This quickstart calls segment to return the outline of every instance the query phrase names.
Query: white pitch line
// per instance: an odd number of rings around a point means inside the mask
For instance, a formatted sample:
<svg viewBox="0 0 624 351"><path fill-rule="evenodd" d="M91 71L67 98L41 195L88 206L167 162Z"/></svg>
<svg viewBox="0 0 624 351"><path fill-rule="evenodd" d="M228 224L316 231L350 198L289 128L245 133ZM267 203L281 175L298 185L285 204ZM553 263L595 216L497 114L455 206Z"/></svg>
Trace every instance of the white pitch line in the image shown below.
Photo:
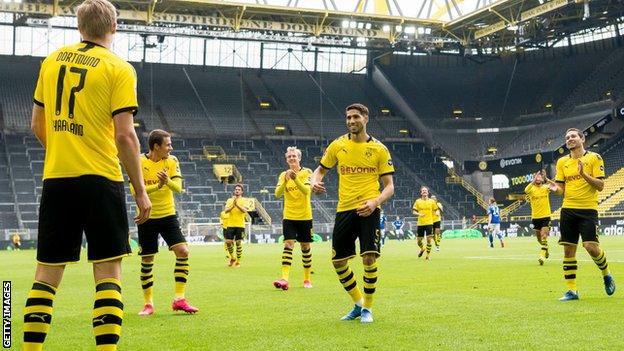
<svg viewBox="0 0 624 351"><path fill-rule="evenodd" d="M510 260L531 261L532 261L538 258L535 257L528 258L521 258L517 256L513 257L504 257L484 256L472 256L464 258L468 259L493 260ZM608 263L624 263L624 261L618 260L608 260ZM593 262L593 260L585 259L577 259L577 261L584 262ZM553 258L552 258L548 260L553 260Z"/></svg>

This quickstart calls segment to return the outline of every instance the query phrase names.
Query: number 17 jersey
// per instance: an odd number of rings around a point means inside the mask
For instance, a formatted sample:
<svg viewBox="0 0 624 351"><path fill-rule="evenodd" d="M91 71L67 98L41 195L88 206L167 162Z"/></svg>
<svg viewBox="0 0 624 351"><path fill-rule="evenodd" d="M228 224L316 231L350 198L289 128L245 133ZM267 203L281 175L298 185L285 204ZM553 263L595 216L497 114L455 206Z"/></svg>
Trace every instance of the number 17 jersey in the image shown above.
<svg viewBox="0 0 624 351"><path fill-rule="evenodd" d="M83 42L63 47L50 54L42 63L34 95L34 103L44 108L45 116L46 149L43 179L73 177L84 175L99 175L114 181L123 181L115 140L113 116L122 112L131 112L136 115L138 107L136 89L137 80L134 68L128 63L106 48L91 42Z"/></svg>

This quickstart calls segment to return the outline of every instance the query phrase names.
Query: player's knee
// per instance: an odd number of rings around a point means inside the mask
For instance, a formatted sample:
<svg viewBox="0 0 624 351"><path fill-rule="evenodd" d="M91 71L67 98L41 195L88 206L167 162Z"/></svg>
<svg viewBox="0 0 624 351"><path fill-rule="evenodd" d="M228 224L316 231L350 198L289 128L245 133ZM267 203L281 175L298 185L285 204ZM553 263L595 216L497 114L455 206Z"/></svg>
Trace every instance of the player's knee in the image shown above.
<svg viewBox="0 0 624 351"><path fill-rule="evenodd" d="M364 266L365 265L371 265L375 263L376 262L376 258L375 254L365 254L362 258Z"/></svg>
<svg viewBox="0 0 624 351"><path fill-rule="evenodd" d="M332 261L332 263L335 269L337 269L343 267L347 265L347 260L341 260L337 261Z"/></svg>
<svg viewBox="0 0 624 351"><path fill-rule="evenodd" d="M583 243L583 246L585 249L590 255L595 257L596 256L600 254L600 249L597 243Z"/></svg>
<svg viewBox="0 0 624 351"><path fill-rule="evenodd" d="M147 256L143 256L141 257L141 261L144 263L152 263L154 260L154 255L151 255Z"/></svg>
<svg viewBox="0 0 624 351"><path fill-rule="evenodd" d="M229 246L233 244L233 240L228 239L224 241L226 242L225 243Z"/></svg>
<svg viewBox="0 0 624 351"><path fill-rule="evenodd" d="M294 247L294 242L291 240L286 240L288 241L284 241L284 247L290 249L291 251ZM303 244L302 247L303 249Z"/></svg>
<svg viewBox="0 0 624 351"><path fill-rule="evenodd" d="M311 247L309 243L301 243L301 249L304 251L309 251Z"/></svg>
<svg viewBox="0 0 624 351"><path fill-rule="evenodd" d="M174 248L174 252L177 258L178 257L188 257L189 252L188 247L187 245L179 245Z"/></svg>

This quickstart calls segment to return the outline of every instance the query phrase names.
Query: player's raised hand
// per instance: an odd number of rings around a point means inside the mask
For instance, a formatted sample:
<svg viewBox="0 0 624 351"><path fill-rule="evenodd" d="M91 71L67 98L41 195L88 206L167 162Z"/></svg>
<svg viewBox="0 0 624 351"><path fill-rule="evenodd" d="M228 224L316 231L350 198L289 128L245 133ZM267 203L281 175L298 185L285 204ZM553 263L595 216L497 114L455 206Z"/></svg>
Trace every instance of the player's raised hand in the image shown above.
<svg viewBox="0 0 624 351"><path fill-rule="evenodd" d="M296 172L294 170L290 169L286 171L285 178L286 180L291 179L293 179L293 181L296 177Z"/></svg>
<svg viewBox="0 0 624 351"><path fill-rule="evenodd" d="M359 216L366 217L370 216L375 210L377 206L377 202L375 200L371 199L364 202L361 207L356 208L356 212Z"/></svg>
<svg viewBox="0 0 624 351"><path fill-rule="evenodd" d="M316 194L322 194L326 193L326 189L324 186L324 182L316 182L312 184L312 191Z"/></svg>
<svg viewBox="0 0 624 351"><path fill-rule="evenodd" d="M584 173L584 166L582 161L580 160L582 159L578 159L578 171L580 175L583 175Z"/></svg>
<svg viewBox="0 0 624 351"><path fill-rule="evenodd" d="M163 187L166 183L168 179L169 178L167 173L164 171L160 171L156 173L159 180L159 188Z"/></svg>
<svg viewBox="0 0 624 351"><path fill-rule="evenodd" d="M138 212L133 221L137 224L141 224L148 220L151 212L152 204L147 194L144 190L141 194L136 194L135 200L137 207Z"/></svg>

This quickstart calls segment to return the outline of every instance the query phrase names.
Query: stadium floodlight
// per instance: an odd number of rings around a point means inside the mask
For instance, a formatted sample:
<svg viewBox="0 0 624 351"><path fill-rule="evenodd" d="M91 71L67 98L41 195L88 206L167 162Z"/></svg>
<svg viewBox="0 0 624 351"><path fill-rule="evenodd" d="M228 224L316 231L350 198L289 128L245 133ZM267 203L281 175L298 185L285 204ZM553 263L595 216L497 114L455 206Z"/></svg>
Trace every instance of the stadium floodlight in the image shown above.
<svg viewBox="0 0 624 351"><path fill-rule="evenodd" d="M481 121L482 119L482 117L476 117L475 120L477 121Z"/></svg>
<svg viewBox="0 0 624 351"><path fill-rule="evenodd" d="M349 26L351 29L355 29L357 26L357 22L353 21L352 20L349 24Z"/></svg>
<svg viewBox="0 0 624 351"><path fill-rule="evenodd" d="M545 107L550 109L550 107L551 109L553 105L552 104L552 103L547 103L545 106Z"/></svg>
<svg viewBox="0 0 624 351"><path fill-rule="evenodd" d="M366 29L371 29L372 27L371 23L366 23L365 26Z"/></svg>
<svg viewBox="0 0 624 351"><path fill-rule="evenodd" d="M357 24L357 28L362 29L364 29L364 23L360 22L358 23Z"/></svg>
<svg viewBox="0 0 624 351"><path fill-rule="evenodd" d="M396 27L395 25L395 31L398 32L402 32L403 28L401 25L397 25Z"/></svg>
<svg viewBox="0 0 624 351"><path fill-rule="evenodd" d="M383 25L382 27L382 31L385 32L389 32L390 30L390 25Z"/></svg>
<svg viewBox="0 0 624 351"><path fill-rule="evenodd" d="M416 27L412 26L409 26L405 28L405 33L408 34L415 34L416 32Z"/></svg>
<svg viewBox="0 0 624 351"><path fill-rule="evenodd" d="M343 20L342 23L342 28L349 28L349 21L347 20Z"/></svg>

